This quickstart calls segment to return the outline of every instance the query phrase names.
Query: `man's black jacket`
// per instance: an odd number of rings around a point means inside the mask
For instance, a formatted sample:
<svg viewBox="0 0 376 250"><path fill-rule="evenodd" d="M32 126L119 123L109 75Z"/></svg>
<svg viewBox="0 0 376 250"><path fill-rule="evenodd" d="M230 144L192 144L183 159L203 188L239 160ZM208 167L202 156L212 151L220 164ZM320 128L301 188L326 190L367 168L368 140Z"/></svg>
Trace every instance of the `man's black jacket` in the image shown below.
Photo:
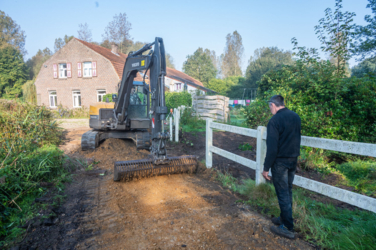
<svg viewBox="0 0 376 250"><path fill-rule="evenodd" d="M294 112L286 108L282 108L269 120L267 127L267 151L265 160L264 165L264 171L268 171L272 166L277 158L289 158L298 157L300 154L301 132L301 120L299 116Z"/></svg>

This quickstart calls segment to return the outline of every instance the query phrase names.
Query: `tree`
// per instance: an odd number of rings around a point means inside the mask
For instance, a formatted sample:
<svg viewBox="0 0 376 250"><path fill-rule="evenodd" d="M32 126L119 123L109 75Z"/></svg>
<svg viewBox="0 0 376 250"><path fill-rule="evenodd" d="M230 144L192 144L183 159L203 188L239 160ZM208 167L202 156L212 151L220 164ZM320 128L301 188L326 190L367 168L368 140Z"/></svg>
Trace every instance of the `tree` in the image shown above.
<svg viewBox="0 0 376 250"><path fill-rule="evenodd" d="M131 40L129 33L131 29L131 24L128 20L126 13L119 13L121 14L113 16L113 21L110 22L105 29L105 33L102 36L104 41L107 40L111 43L115 43L120 44L120 49L121 53L123 50L123 46L127 47L126 46L127 41Z"/></svg>
<svg viewBox="0 0 376 250"><path fill-rule="evenodd" d="M355 42L351 45L353 54L359 56L362 60L367 56L374 58L376 57L376 0L368 0L369 2L366 7L372 9L373 16L367 14L364 18L368 24L364 26L357 25L353 34L353 38L356 38Z"/></svg>
<svg viewBox="0 0 376 250"><path fill-rule="evenodd" d="M321 49L325 52L328 52L335 60L335 64L337 68L337 74L344 77L346 74L346 65L351 56L350 51L351 35L351 31L354 27L353 23L354 12L342 12L342 0L336 0L335 9L334 14L330 8L325 9L325 18L319 19L319 25L315 26L315 30L322 45Z"/></svg>
<svg viewBox="0 0 376 250"><path fill-rule="evenodd" d="M101 44L99 45L101 46L108 49L111 49L111 44L109 40L103 40Z"/></svg>
<svg viewBox="0 0 376 250"><path fill-rule="evenodd" d="M168 53L166 53L166 66L170 68L175 69L175 67L172 56Z"/></svg>
<svg viewBox="0 0 376 250"><path fill-rule="evenodd" d="M55 53L58 51L64 46L72 39L75 37L66 35L62 38L59 38L55 39L54 49Z"/></svg>
<svg viewBox="0 0 376 250"><path fill-rule="evenodd" d="M22 86L25 82L27 78L27 71L26 66L23 60L23 56L19 50L11 46L8 46L0 49L0 96L3 98L13 98L21 96L22 90Z"/></svg>
<svg viewBox="0 0 376 250"><path fill-rule="evenodd" d="M223 76L225 78L229 76L241 76L242 74L241 68L244 49L242 42L242 38L240 34L236 31L235 30L232 34L228 34L226 37L226 45L225 50L223 56L221 56L221 72Z"/></svg>
<svg viewBox="0 0 376 250"><path fill-rule="evenodd" d="M374 74L372 75L376 75L376 58L369 58L362 61L362 62L355 66L351 69L351 75L354 76L359 77L357 78L363 77L368 74L369 75Z"/></svg>
<svg viewBox="0 0 376 250"><path fill-rule="evenodd" d="M0 11L0 48L3 48L9 45L10 45L14 48L20 51L22 55L26 55L27 53L25 49L25 41L26 37L25 33L17 23L10 17L2 11Z"/></svg>
<svg viewBox="0 0 376 250"><path fill-rule="evenodd" d="M257 83L265 73L272 69L276 69L284 65L289 65L293 64L292 55L292 51L285 51L281 50L276 47L264 47L255 50L254 55L250 57L249 64L246 70L246 78L248 83L253 87L257 87Z"/></svg>
<svg viewBox="0 0 376 250"><path fill-rule="evenodd" d="M245 78L240 76L233 76L223 79L218 79L214 78L209 81L206 85L206 87L216 92L220 95L232 97L235 95L231 95L233 91L231 90L236 89L236 87L242 86L244 83ZM234 97L239 98L239 95Z"/></svg>
<svg viewBox="0 0 376 250"><path fill-rule="evenodd" d="M78 37L79 39L87 42L91 42L92 40L92 33L90 29L89 28L87 23L83 24L79 24Z"/></svg>
<svg viewBox="0 0 376 250"><path fill-rule="evenodd" d="M199 48L192 54L194 55L189 55L188 54L187 59L183 64L183 72L192 77L198 80L204 84L206 86L211 79L216 77L216 72L217 72L208 53L204 53L206 52L201 48Z"/></svg>
<svg viewBox="0 0 376 250"><path fill-rule="evenodd" d="M40 48L37 53L30 59L26 62L26 65L29 71L29 78L30 80L35 79L39 72L44 62L48 60L52 55L52 53L49 48L46 47L44 50L40 50Z"/></svg>

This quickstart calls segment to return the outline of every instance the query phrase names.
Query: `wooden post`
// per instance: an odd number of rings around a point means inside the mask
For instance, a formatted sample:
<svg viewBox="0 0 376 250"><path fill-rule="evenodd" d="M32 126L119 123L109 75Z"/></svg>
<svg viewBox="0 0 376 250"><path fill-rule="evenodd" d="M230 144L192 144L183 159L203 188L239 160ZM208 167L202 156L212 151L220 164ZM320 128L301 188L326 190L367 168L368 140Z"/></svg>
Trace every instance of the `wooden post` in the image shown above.
<svg viewBox="0 0 376 250"><path fill-rule="evenodd" d="M260 126L257 129L257 139L256 166L256 170L255 177L256 185L258 185L262 183L265 183L265 179L262 175L264 164L266 153L266 141L263 137L266 132L266 127Z"/></svg>
<svg viewBox="0 0 376 250"><path fill-rule="evenodd" d="M209 118L207 118L206 121L206 163L205 161L207 169L212 167L212 153L210 150L210 149L212 146L213 132L211 127L210 127L213 120Z"/></svg>

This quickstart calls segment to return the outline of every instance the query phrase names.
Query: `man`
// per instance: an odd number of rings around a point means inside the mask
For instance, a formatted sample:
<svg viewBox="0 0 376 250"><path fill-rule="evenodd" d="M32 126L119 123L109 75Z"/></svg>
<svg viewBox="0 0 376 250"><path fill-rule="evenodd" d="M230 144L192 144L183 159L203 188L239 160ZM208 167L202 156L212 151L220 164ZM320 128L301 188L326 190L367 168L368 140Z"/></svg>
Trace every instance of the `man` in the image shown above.
<svg viewBox="0 0 376 250"><path fill-rule="evenodd" d="M296 170L297 158L300 154L301 132L301 119L296 113L286 108L284 102L284 98L280 95L273 95L268 102L270 110L273 115L267 126L267 151L264 166L264 170L262 174L267 180L271 180L268 174L270 168L272 173L272 179L278 199L281 212L279 218L273 218L272 221L276 226L271 227L272 232L280 236L292 239L296 237L293 231L294 225L292 215L292 185Z"/></svg>

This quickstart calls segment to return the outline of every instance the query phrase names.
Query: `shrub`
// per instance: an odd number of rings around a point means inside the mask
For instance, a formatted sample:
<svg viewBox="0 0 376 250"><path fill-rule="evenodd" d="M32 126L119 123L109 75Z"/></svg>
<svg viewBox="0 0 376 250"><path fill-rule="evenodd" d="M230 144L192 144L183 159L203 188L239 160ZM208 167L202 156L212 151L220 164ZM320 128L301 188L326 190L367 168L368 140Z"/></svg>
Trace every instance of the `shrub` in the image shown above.
<svg viewBox="0 0 376 250"><path fill-rule="evenodd" d="M37 104L37 99L36 88L34 84L34 81L30 80L29 80L22 86L23 100L26 102L33 104Z"/></svg>
<svg viewBox="0 0 376 250"><path fill-rule="evenodd" d="M181 91L183 92L166 92L165 95L165 102L168 109L171 109L176 108L183 105L187 107L190 107L192 104L192 97L190 93L186 91Z"/></svg>
<svg viewBox="0 0 376 250"><path fill-rule="evenodd" d="M285 97L285 102L287 107L297 113L302 118L302 135L352 141L376 143L376 83L375 79L369 76L361 78L340 78L335 75L336 67L329 62L315 62L307 65L299 61L295 65L285 66L278 70L272 70L263 76L259 84L259 97L246 108L247 124L251 127L255 127L266 124L271 115L266 102L272 95L279 94Z"/></svg>
<svg viewBox="0 0 376 250"><path fill-rule="evenodd" d="M109 99L109 103L110 102L114 101L112 99L112 95L115 94L117 95L117 93L111 93L104 95L102 101L102 102L106 102L107 97Z"/></svg>

